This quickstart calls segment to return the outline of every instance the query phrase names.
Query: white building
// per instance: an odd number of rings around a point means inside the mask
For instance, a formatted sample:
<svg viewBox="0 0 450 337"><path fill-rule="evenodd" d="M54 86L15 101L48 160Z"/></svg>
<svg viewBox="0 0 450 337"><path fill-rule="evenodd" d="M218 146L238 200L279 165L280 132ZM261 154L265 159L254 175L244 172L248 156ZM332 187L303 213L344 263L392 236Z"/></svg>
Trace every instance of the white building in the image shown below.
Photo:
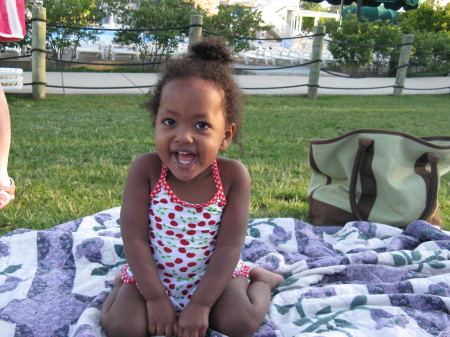
<svg viewBox="0 0 450 337"><path fill-rule="evenodd" d="M225 5L239 4L248 7L257 9L262 13L262 17L266 24L274 27L269 32L273 37L278 38L288 37L300 35L302 31L303 17L313 17L315 26L317 25L320 18L331 18L339 20L339 14L303 10L299 8L299 0L222 0L218 3Z"/></svg>

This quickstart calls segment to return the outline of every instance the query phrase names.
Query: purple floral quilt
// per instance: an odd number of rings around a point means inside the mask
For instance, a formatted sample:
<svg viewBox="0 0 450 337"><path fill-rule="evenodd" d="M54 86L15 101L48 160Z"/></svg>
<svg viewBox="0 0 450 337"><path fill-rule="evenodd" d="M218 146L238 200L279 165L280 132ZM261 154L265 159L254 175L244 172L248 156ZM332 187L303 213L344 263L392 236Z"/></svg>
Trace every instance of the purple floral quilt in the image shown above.
<svg viewBox="0 0 450 337"><path fill-rule="evenodd" d="M284 275L286 281L275 290L269 312L255 337L330 336L383 336L450 336L450 233L439 229L423 221L412 222L405 230L368 222L351 222L342 227L316 227L292 218L252 219L249 224L248 233L242 255L244 259ZM0 237L0 337L32 336L37 337L63 336L80 337L106 337L99 324L101 307L111 288L113 278L124 261L123 249L119 228L119 208L115 208L42 231L20 229ZM209 336L223 336L210 330Z"/></svg>

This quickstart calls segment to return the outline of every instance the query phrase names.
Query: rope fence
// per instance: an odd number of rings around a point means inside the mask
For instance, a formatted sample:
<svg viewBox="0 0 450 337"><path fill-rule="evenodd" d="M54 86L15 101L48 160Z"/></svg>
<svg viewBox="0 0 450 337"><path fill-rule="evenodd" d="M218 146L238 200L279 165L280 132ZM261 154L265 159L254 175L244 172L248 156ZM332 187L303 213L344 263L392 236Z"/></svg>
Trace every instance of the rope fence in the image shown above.
<svg viewBox="0 0 450 337"><path fill-rule="evenodd" d="M62 68L63 64L74 65L86 65L124 67L134 67L157 66L171 62L170 59L155 61L145 61L145 55L141 58L141 62L91 62L74 60L75 48L69 61L47 56L52 53L45 50L46 26L59 29L81 30L98 32L103 31L146 33L155 33L163 31L189 31L189 44L191 44L194 35L200 36L205 35L219 36L231 40L260 41L274 41L308 39L312 40L312 47L310 59L301 61L297 64L293 64L285 66L256 67L236 67L241 71L275 71L309 66L309 79L308 84L266 87L242 87L243 90L269 90L308 87L308 97L315 98L319 89L340 90L369 90L393 88L395 96L400 96L403 90L441 90L450 89L450 86L435 88L409 88L404 86L406 75L412 76L443 76L448 75L448 71L440 73L413 72L409 71L413 37L406 35L402 44L382 45L357 44L327 39L323 25L315 27L314 34L301 36L296 36L281 38L261 38L247 37L223 34L205 30L203 24L199 24L191 15L191 22L189 26L169 28L128 28L118 29L98 27L77 27L62 25L48 24L44 14L33 12L33 19L27 23L32 25L32 29L38 29L44 27L43 33L37 35L44 40L43 47L39 47L42 43L33 42L30 54L0 58L0 62L21 59L33 58L33 65L35 57L48 62L55 62ZM395 84L386 86L360 87L332 87L319 85L321 71L331 76L349 79L360 79L366 77L344 74L320 66L324 63L323 56L324 43L335 44L363 48L400 48L400 57L398 65L378 73L378 77L396 74ZM33 86L33 94L35 86L44 91L43 97L45 97L45 88L82 89L105 90L124 89L151 88L155 85L108 87L104 86L100 87L60 86L46 83L45 76L35 76L35 70L33 67L33 78L31 83L23 83L24 86ZM418 54L434 56L448 54L450 50L435 52L415 50L414 55ZM41 11L45 8L39 7Z"/></svg>

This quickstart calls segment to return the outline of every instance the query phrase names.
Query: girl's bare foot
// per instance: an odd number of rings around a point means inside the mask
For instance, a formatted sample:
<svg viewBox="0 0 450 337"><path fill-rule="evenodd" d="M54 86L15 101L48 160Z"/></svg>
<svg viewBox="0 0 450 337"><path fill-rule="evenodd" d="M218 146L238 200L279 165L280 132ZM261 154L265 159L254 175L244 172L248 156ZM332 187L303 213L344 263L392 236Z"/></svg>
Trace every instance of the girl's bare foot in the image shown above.
<svg viewBox="0 0 450 337"><path fill-rule="evenodd" d="M270 287L271 291L272 290L282 283L284 281L284 277L278 274L265 269L260 267L255 267L250 270L250 278L251 282L255 282L258 281L267 283Z"/></svg>

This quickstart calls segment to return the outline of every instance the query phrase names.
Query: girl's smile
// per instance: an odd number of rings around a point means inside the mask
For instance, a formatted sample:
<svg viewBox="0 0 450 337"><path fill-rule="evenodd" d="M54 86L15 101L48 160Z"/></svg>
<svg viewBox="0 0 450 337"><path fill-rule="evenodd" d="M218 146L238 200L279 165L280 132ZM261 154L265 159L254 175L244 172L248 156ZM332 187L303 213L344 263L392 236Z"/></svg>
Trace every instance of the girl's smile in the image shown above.
<svg viewBox="0 0 450 337"><path fill-rule="evenodd" d="M195 158L195 155L191 153L182 151L178 151L176 155L177 155L177 160L181 165L185 165L186 166L191 164Z"/></svg>
<svg viewBox="0 0 450 337"><path fill-rule="evenodd" d="M235 131L235 124L227 125L223 110L223 92L215 87L213 83L201 78L193 77L173 80L167 83L162 91L160 104L156 120L156 147L158 155L174 176L178 179L184 181L192 180L198 177L202 172L209 173L210 166L216 157L218 152L227 148Z"/></svg>

